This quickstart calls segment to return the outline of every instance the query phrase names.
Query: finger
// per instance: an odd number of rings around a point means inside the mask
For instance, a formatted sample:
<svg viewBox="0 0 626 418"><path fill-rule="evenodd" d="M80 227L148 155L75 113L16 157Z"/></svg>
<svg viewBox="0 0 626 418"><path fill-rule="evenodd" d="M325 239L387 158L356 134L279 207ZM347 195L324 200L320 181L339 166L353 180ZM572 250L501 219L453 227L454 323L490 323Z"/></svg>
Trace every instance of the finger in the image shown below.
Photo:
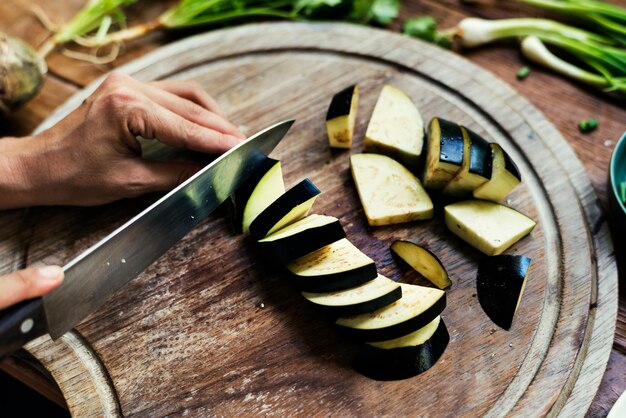
<svg viewBox="0 0 626 418"><path fill-rule="evenodd" d="M199 164L187 162L162 162L138 160L131 163L127 170L123 168L119 171L126 173L125 179L131 179L122 186L126 188L126 197L133 197L148 193L154 192L169 191L179 185L199 171L203 166Z"/></svg>
<svg viewBox="0 0 626 418"><path fill-rule="evenodd" d="M127 127L132 135L137 135L147 138L155 138L167 145L175 147L210 153L222 153L242 142L240 137L218 131L193 122L167 109L152 103L146 103L145 106L135 108L129 116Z"/></svg>
<svg viewBox="0 0 626 418"><path fill-rule="evenodd" d="M145 95L159 105L177 114L186 119L203 126L227 134L244 138L244 136L237 127L222 117L189 100L180 97L172 93L153 86L141 85L140 88Z"/></svg>
<svg viewBox="0 0 626 418"><path fill-rule="evenodd" d="M63 270L57 266L48 266L39 268L30 268L14 272L4 276L0 276L0 310L24 300L41 296L49 292L60 285L63 280L64 276Z"/></svg>
<svg viewBox="0 0 626 418"><path fill-rule="evenodd" d="M204 90L201 85L192 82L177 80L160 80L149 83L152 85L195 103L215 113L224 118L226 118L226 114L222 110L217 101Z"/></svg>

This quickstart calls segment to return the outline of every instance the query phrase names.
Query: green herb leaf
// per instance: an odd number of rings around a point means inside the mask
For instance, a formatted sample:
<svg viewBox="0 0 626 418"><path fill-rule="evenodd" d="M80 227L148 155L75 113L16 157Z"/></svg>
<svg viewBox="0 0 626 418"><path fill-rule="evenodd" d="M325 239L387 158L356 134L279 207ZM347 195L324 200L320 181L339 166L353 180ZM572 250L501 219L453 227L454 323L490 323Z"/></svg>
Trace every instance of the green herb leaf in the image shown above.
<svg viewBox="0 0 626 418"><path fill-rule="evenodd" d="M372 20L379 24L383 25L387 25L393 22L397 17L399 12L400 6L400 0L374 0L374 1L371 7Z"/></svg>
<svg viewBox="0 0 626 418"><path fill-rule="evenodd" d="M598 127L598 120L595 118L585 120L581 120L578 125L579 130L584 133L590 132L594 130Z"/></svg>
<svg viewBox="0 0 626 418"><path fill-rule="evenodd" d="M529 76L531 70L530 69L528 66L523 66L517 73L516 75L517 79L522 80Z"/></svg>
<svg viewBox="0 0 626 418"><path fill-rule="evenodd" d="M432 16L421 16L414 18L408 19L404 24L402 29L404 34L433 43L446 48L450 48L451 46L449 40L440 34L437 30L437 22Z"/></svg>
<svg viewBox="0 0 626 418"><path fill-rule="evenodd" d="M302 13L307 16L314 14L318 10L325 7L334 7L341 4L343 0L297 0L294 5L294 14Z"/></svg>

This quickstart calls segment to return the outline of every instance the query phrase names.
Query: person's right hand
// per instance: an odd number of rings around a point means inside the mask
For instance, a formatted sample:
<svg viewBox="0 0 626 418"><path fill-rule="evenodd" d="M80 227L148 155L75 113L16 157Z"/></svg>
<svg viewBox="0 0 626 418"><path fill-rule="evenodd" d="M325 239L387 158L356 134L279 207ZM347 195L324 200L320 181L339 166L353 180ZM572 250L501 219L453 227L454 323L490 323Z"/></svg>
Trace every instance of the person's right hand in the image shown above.
<svg viewBox="0 0 626 418"><path fill-rule="evenodd" d="M23 138L0 139L0 209L39 205L97 205L150 192L170 190L201 169L201 165L183 162L155 162L142 159L138 136L149 139L156 139L168 145L209 153L221 153L241 142L244 137L234 125L229 122L214 100L196 83L164 80L145 84L117 72L108 77L81 106L52 128L37 135Z"/></svg>
<svg viewBox="0 0 626 418"><path fill-rule="evenodd" d="M62 268L57 266L46 266L44 267L23 269L6 275L0 275L0 310L1 310L21 301L41 296L49 292L57 287L62 283L64 276Z"/></svg>

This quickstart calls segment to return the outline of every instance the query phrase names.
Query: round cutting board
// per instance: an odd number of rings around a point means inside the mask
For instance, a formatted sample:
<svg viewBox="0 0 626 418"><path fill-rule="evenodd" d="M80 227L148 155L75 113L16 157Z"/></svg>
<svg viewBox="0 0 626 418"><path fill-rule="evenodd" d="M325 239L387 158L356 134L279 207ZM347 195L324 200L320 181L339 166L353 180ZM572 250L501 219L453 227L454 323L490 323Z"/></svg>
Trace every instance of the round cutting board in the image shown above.
<svg viewBox="0 0 626 418"><path fill-rule="evenodd" d="M389 32L342 24L271 23L212 32L172 44L120 69L143 81L167 78L194 80L219 100L232 120L250 134L287 117L297 119L294 127L271 156L280 159L288 188L307 176L323 191L312 212L339 217L351 242L375 260L380 273L404 282L427 284L391 255L388 247L395 239L413 239L437 253L453 279L443 317L450 332L450 345L436 365L422 375L402 381L378 382L359 375L349 367L358 345L341 335L329 318L305 302L283 271L266 265L249 238L233 234L226 206L219 210L56 344L42 338L27 347L56 378L75 415L122 414L126 416L253 416L498 416L583 415L593 399L609 357L617 310L617 274L607 227L586 174L565 140L540 112L503 82L454 53ZM508 332L495 326L480 308L475 291L476 269L480 254L446 230L440 204L433 221L374 228L368 227L349 172L349 154L362 151L363 137L378 94L385 83L400 87L414 100L426 121L438 116L461 123L503 146L519 165L524 181L506 202L538 222L534 231L506 252L532 257L528 283L512 327ZM46 208L29 212L28 264L39 261L65 263L148 204L150 197L93 208ZM353 148L349 151L329 150L323 118L333 93L358 82L361 99ZM81 103L101 80L74 96L39 128L49 127Z"/></svg>

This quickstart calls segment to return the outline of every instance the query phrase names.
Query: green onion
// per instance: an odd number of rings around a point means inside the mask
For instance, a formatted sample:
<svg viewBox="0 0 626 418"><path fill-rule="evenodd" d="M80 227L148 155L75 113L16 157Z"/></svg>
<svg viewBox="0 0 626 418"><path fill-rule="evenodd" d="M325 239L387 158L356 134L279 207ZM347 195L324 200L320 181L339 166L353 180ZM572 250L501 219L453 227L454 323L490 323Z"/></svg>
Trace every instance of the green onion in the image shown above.
<svg viewBox="0 0 626 418"><path fill-rule="evenodd" d="M578 127L581 132L585 133L590 132L594 130L598 127L598 120L595 118L591 118L586 120L582 120L578 123Z"/></svg>
<svg viewBox="0 0 626 418"><path fill-rule="evenodd" d="M626 204L626 181L625 181L620 184L620 192L622 203Z"/></svg>
<svg viewBox="0 0 626 418"><path fill-rule="evenodd" d="M495 20L488 20L476 18L465 18L454 28L443 33L460 47L474 47L505 38L522 38L522 51L526 57L564 75L608 91L616 91L626 94L626 50L619 48L613 38L601 35L546 19L522 18ZM567 54L568 59L563 58L548 48L548 46Z"/></svg>
<svg viewBox="0 0 626 418"><path fill-rule="evenodd" d="M113 19L120 23L125 22L125 16L120 7L130 5L138 0L90 0L69 22L61 27L39 50L40 55L45 56L58 46L78 39L94 31L98 31L94 44L99 43L96 41L104 39L103 33L107 32Z"/></svg>
<svg viewBox="0 0 626 418"><path fill-rule="evenodd" d="M531 70L530 69L528 66L523 66L517 73L516 75L517 79L522 80L529 76Z"/></svg>

